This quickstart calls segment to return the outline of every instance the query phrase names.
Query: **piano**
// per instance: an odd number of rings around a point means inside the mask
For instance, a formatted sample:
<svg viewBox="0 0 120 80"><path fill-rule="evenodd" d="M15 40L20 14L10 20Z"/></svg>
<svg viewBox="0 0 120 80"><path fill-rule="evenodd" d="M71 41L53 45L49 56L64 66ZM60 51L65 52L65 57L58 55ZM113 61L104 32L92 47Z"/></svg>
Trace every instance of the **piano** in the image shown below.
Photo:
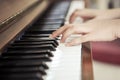
<svg viewBox="0 0 120 80"><path fill-rule="evenodd" d="M75 5L77 4L75 3L81 3L80 6L82 6L83 2L84 1L78 0L0 0L0 80L93 80L93 79L92 56L90 47L90 43L85 43L81 45L77 46L69 47L65 47L64 44L63 44L59 42L60 36L59 36L54 39L50 39L49 36L52 32L56 30L66 23L66 18L72 7L70 6Z"/></svg>

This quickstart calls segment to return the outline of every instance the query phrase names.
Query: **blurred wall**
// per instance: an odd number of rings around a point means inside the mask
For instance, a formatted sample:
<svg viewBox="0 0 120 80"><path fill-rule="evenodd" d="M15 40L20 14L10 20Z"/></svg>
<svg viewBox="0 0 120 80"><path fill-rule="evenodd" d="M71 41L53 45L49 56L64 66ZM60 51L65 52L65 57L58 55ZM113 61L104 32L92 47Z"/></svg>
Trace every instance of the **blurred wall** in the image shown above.
<svg viewBox="0 0 120 80"><path fill-rule="evenodd" d="M120 8L120 0L85 0L86 4L86 7L89 8L93 8L102 9L115 8Z"/></svg>

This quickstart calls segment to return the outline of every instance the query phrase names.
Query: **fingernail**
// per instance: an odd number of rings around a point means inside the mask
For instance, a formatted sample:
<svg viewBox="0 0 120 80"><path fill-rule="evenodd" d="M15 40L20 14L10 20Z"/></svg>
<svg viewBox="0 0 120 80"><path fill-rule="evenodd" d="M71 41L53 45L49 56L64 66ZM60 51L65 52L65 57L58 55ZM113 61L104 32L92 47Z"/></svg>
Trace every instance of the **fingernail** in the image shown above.
<svg viewBox="0 0 120 80"><path fill-rule="evenodd" d="M48 35L50 36L48 37L52 39L54 37L52 35Z"/></svg>

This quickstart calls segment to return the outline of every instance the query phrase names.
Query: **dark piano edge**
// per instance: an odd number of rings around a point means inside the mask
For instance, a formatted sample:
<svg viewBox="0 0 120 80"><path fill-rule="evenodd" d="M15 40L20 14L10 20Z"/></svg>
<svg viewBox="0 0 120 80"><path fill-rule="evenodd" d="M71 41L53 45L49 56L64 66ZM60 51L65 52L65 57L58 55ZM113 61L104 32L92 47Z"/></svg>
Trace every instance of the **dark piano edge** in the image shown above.
<svg viewBox="0 0 120 80"><path fill-rule="evenodd" d="M89 42L85 42L87 43L83 43L82 46L82 51L81 55L82 61L81 60L82 66L81 68L82 72L81 77L82 75L81 80L94 80L93 66L93 61L92 63L93 60L91 48L91 43Z"/></svg>
<svg viewBox="0 0 120 80"><path fill-rule="evenodd" d="M15 16L16 20L17 21L14 20L9 23L10 24L4 25L7 26L11 26L9 28L4 31L0 34L0 55L1 53L7 46L9 44L15 40L17 38L19 37L17 36L20 36L22 32L26 30L28 27L29 26L31 25L39 18L40 14L41 14L45 11L48 6L49 8L49 5L55 0L48 1L50 0L42 0L44 1L36 4L38 5L33 4L35 5L31 5L34 7L29 6L32 7L28 9L28 12L25 11L21 16L21 14L17 17L19 17L18 20ZM24 16L28 15L28 13L31 13L29 15L31 15L33 13L32 10L36 10L36 8L41 10L42 11L38 11L38 13L34 15L34 18L33 18L27 23L25 25L22 29L19 30L19 32L13 32L9 31L13 28L14 29L16 24L18 23L21 24L19 23L23 24L19 21L22 20L23 20ZM12 36L10 35L12 37L9 37L9 40L5 40L8 39L5 37L9 36L9 33L7 32L10 32L14 34L15 33L14 37L12 34ZM15 25L13 25L14 22ZM3 32L3 36L2 34Z"/></svg>
<svg viewBox="0 0 120 80"><path fill-rule="evenodd" d="M19 11L16 13L15 13L7 18L3 21L0 23L0 33L1 33L7 29L8 28L10 27L7 25L15 21L16 19L17 17L17 19L28 10L35 6L36 5L42 1L40 0L41 1L37 1L30 5L24 9Z"/></svg>

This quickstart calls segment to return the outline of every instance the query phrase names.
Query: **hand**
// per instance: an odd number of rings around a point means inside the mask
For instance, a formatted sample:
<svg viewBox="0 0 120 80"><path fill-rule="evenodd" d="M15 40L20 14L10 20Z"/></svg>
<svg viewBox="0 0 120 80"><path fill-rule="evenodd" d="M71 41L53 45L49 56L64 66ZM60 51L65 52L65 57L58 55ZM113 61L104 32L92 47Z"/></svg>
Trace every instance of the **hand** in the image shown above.
<svg viewBox="0 0 120 80"><path fill-rule="evenodd" d="M67 38L68 37L72 34L81 34L82 36L78 38L73 39L73 40L65 45L70 46L77 45L79 44L90 41L111 41L117 39L119 36L120 38L120 27L117 25L120 25L120 20L118 19L114 20L93 20L85 23L79 24L72 24L66 25L62 27L56 31L51 34L50 37L53 38L54 38L59 35L62 34L61 42L65 42L65 41Z"/></svg>
<svg viewBox="0 0 120 80"><path fill-rule="evenodd" d="M113 19L120 18L120 14L119 16L120 12L120 9L115 9L107 10L103 10L89 9L82 9L84 10L80 9L82 10L78 9L74 11L70 17L69 23L70 22L71 23L73 23L73 21L74 21L76 17L81 17L84 21L91 20L105 19Z"/></svg>

